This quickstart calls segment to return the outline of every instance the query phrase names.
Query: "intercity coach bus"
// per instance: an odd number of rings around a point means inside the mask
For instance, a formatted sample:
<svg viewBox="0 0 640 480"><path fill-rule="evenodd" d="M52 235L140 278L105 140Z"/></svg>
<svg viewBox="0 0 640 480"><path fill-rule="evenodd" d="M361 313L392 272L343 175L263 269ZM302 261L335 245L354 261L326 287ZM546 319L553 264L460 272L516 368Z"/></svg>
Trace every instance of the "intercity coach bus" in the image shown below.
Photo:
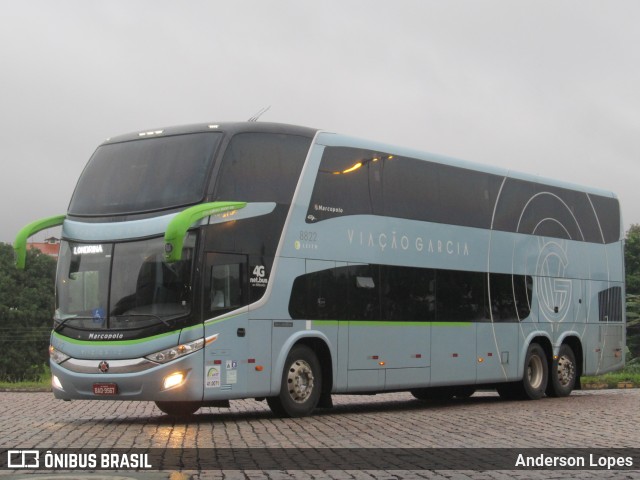
<svg viewBox="0 0 640 480"><path fill-rule="evenodd" d="M297 417L332 405L332 394L408 391L420 400L468 397L478 388L494 388L504 398L538 399L544 396L566 396L579 386L579 376L616 370L624 366L625 327L623 247L619 202L612 193L302 127L255 122L194 125L151 130L109 139L99 146L82 172L65 214L37 221L21 230L14 245L18 267L24 267L26 238L43 229L62 224L62 243L57 268L55 312L50 350L53 392L58 399L149 400L168 415L188 416L203 406L228 406L231 399L265 399L275 415Z"/></svg>

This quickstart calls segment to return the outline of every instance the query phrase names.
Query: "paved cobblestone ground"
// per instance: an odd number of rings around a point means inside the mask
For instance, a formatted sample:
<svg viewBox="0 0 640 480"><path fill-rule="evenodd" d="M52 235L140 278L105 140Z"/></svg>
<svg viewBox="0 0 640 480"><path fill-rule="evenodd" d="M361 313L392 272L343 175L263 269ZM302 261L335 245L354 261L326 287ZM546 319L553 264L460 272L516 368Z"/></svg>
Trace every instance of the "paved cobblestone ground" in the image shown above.
<svg viewBox="0 0 640 480"><path fill-rule="evenodd" d="M230 409L203 408L189 421L173 421L149 402L83 401L64 402L53 399L51 393L0 393L0 446L6 448L277 448L285 447L344 448L557 448L636 448L640 447L640 430L639 425L640 389L576 392L568 398L524 402L502 401L495 393L478 393L469 399L441 404L429 404L415 400L408 392L373 396L334 396L334 409L320 411L315 416L299 419L281 419L273 417L265 403L252 400L232 401ZM296 478L359 479L430 478L436 479L581 478L640 478L640 471L413 471L245 471L229 470L207 471L185 470L185 474L196 480L214 478L237 479L271 478L275 480ZM170 472L157 473L99 473L93 477L169 478ZM18 479L18 472L0 472Z"/></svg>

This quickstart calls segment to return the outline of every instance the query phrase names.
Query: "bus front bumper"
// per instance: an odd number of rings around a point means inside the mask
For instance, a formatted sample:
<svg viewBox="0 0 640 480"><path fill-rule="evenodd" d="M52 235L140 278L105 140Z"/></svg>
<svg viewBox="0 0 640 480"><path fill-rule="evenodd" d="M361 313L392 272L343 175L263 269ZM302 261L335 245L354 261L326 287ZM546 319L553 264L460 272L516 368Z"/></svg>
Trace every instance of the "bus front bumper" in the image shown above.
<svg viewBox="0 0 640 480"><path fill-rule="evenodd" d="M51 361L52 387L55 398L67 400L75 399L110 400L186 401L201 401L203 397L204 381L203 375L204 363L204 351L201 350L162 365L143 358L128 360L83 360L71 358L59 364Z"/></svg>

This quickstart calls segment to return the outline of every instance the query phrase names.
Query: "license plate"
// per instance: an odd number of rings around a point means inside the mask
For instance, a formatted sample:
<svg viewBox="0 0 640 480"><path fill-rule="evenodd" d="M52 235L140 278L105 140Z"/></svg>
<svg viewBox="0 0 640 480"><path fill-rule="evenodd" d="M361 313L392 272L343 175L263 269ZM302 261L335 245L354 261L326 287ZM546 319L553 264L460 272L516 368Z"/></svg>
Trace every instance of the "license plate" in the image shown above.
<svg viewBox="0 0 640 480"><path fill-rule="evenodd" d="M94 383L93 386L93 393L96 395L116 395L118 392L118 388L117 384L113 383Z"/></svg>

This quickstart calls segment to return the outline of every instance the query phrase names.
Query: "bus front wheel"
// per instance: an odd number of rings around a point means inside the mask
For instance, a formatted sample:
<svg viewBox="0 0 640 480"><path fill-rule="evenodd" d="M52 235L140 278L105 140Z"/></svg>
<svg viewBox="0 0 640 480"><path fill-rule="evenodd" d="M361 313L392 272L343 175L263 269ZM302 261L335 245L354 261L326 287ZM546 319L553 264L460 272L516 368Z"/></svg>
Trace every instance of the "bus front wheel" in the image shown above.
<svg viewBox="0 0 640 480"><path fill-rule="evenodd" d="M296 345L292 349L286 359L281 381L279 396L267 398L267 403L274 414L283 417L301 417L311 414L318 404L321 392L321 371L320 364L316 355L310 348L304 345Z"/></svg>

